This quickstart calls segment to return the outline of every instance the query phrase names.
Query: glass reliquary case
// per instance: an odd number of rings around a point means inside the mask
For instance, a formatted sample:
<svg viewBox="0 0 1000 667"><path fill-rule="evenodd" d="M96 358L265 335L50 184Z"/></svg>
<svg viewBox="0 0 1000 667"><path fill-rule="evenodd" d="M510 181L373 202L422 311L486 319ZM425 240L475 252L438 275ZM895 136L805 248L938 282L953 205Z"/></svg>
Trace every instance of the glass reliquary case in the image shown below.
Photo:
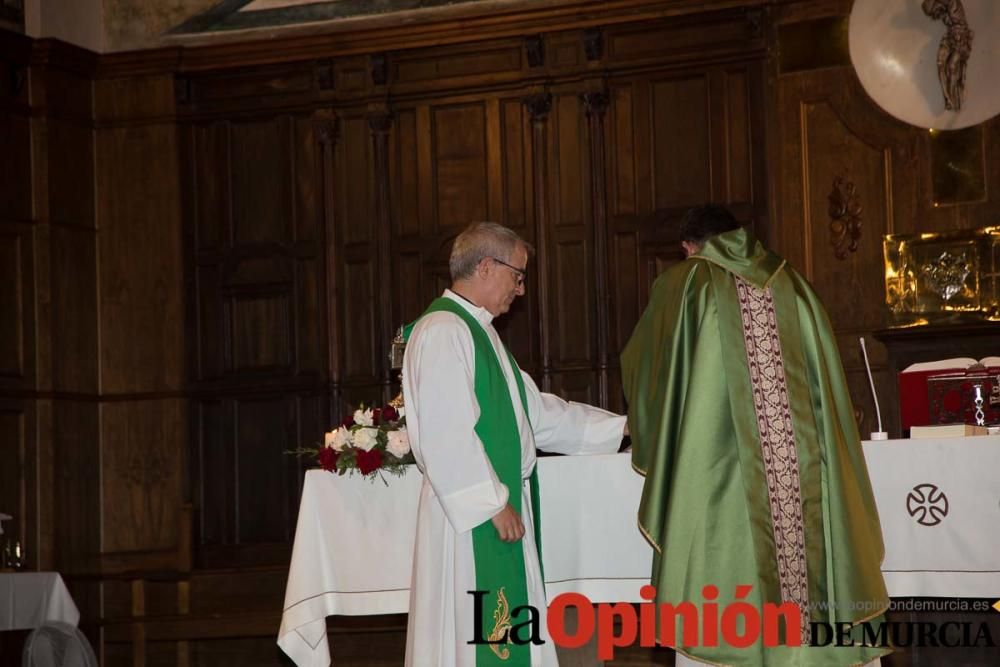
<svg viewBox="0 0 1000 667"><path fill-rule="evenodd" d="M914 325L972 319L1000 321L1000 225L973 230L905 235L888 235L884 237L885 279L887 304L895 326Z"/></svg>

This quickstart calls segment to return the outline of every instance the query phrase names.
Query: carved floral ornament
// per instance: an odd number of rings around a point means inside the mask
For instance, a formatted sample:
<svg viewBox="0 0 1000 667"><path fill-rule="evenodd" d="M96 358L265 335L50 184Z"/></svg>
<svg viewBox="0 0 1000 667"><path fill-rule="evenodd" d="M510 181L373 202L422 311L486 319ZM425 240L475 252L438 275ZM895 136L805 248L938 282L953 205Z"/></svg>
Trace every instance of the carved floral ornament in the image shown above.
<svg viewBox="0 0 1000 667"><path fill-rule="evenodd" d="M841 176L837 176L834 180L832 189L828 197L830 222L831 244L834 248L834 255L841 260L846 259L849 252L857 252L861 235L862 214L862 206L854 183Z"/></svg>

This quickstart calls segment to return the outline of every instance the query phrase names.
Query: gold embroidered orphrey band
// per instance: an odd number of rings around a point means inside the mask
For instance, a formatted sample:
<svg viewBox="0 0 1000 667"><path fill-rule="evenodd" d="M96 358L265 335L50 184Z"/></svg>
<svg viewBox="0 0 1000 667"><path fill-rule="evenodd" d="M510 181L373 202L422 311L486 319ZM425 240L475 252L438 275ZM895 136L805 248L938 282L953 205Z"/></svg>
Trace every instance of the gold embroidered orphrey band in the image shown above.
<svg viewBox="0 0 1000 667"><path fill-rule="evenodd" d="M797 453L773 299L770 288L759 290L739 277L735 277L741 312L743 332L768 491L768 499L777 560L779 584L782 602L792 601L800 608L800 631L803 644L809 644L810 623L804 528Z"/></svg>

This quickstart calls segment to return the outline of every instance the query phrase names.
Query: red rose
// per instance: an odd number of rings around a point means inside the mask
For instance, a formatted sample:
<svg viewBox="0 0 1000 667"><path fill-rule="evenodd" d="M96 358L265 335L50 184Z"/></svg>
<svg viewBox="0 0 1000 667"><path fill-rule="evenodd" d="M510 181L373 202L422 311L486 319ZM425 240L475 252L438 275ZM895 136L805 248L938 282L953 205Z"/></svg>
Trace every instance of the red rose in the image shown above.
<svg viewBox="0 0 1000 667"><path fill-rule="evenodd" d="M337 451L329 447L323 447L319 452L317 456L320 465L322 469L327 471L336 472L336 466L339 455Z"/></svg>
<svg viewBox="0 0 1000 667"><path fill-rule="evenodd" d="M399 415L395 408L390 405L388 405L383 408L381 413L382 417L385 421L391 422L399 419Z"/></svg>
<svg viewBox="0 0 1000 667"><path fill-rule="evenodd" d="M349 414L348 416L344 417L341 423L341 427L342 426L349 429L355 425L354 419L353 418L353 414Z"/></svg>
<svg viewBox="0 0 1000 667"><path fill-rule="evenodd" d="M366 452L362 450L357 451L356 457L357 467L362 474L366 475L379 469L382 463L382 451L374 447L372 450Z"/></svg>
<svg viewBox="0 0 1000 667"><path fill-rule="evenodd" d="M381 422L382 410L378 408L372 409L372 415L373 425L378 426Z"/></svg>

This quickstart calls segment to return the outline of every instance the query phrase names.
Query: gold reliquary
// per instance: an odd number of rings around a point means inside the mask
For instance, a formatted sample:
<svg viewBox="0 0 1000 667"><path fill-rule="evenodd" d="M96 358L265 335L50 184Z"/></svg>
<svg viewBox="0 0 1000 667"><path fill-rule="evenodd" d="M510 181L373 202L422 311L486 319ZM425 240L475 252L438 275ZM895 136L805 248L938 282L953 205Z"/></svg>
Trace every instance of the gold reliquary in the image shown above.
<svg viewBox="0 0 1000 667"><path fill-rule="evenodd" d="M886 235L884 241L886 301L894 322L898 326L915 325L958 320L1000 320L1000 226L972 230L908 235Z"/></svg>

